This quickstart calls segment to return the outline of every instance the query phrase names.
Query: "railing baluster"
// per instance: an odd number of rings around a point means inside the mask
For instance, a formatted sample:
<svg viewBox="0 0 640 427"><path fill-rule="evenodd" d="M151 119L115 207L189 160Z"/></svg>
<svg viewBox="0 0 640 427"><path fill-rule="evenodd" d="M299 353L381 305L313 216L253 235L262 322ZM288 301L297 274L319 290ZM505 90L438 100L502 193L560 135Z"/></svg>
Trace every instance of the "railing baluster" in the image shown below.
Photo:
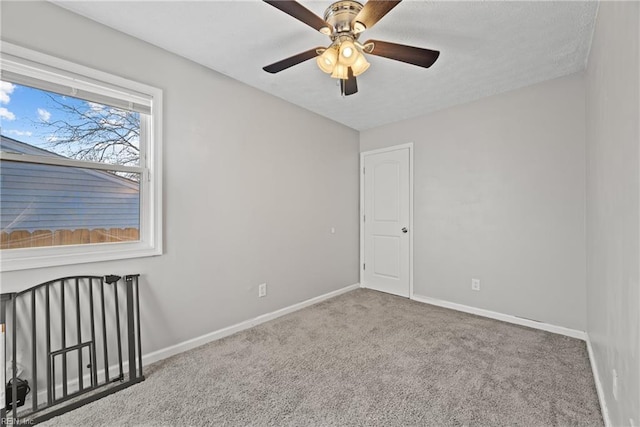
<svg viewBox="0 0 640 427"><path fill-rule="evenodd" d="M65 294L65 281L63 278L61 282L61 333L62 349L66 348L66 322L65 324L66 317ZM62 371L63 381L62 385L63 393L63 398L67 396L68 392L67 385L68 378L67 377L67 360L66 353L62 353Z"/></svg>
<svg viewBox="0 0 640 427"><path fill-rule="evenodd" d="M55 382L56 374L56 370L55 357L54 357L50 355L51 363L51 370L53 381L52 385L51 383L53 402L57 401L56 395Z"/></svg>
<svg viewBox="0 0 640 427"><path fill-rule="evenodd" d="M127 323L128 346L129 360L129 378L133 379L137 377L136 369L137 369L135 358L135 336L133 308L133 276L125 276L126 294L126 301Z"/></svg>
<svg viewBox="0 0 640 427"><path fill-rule="evenodd" d="M101 287L100 290L101 294L102 316L103 343L104 357L104 363L105 383L109 383L109 369L108 358L107 339L106 330L105 307L104 284L104 279L101 277L100 282Z"/></svg>
<svg viewBox="0 0 640 427"><path fill-rule="evenodd" d="M80 291L79 288L79 280L77 277L75 280L76 308L77 337L77 343L79 346L82 342L81 319ZM79 391L82 391L84 389L83 382L83 372L82 351L80 350L77 357L78 359L78 383Z"/></svg>
<svg viewBox="0 0 640 427"><path fill-rule="evenodd" d="M52 372L52 363L50 355L51 351L51 335L50 312L50 284L47 284L45 290L45 298L46 336L46 352L47 374L46 384L47 386L47 404L49 407L52 403L53 397L52 389L54 380L51 376Z"/></svg>
<svg viewBox="0 0 640 427"><path fill-rule="evenodd" d="M92 387L97 386L97 369L96 348L94 309L94 297L93 295L94 279L90 278L89 281L89 289L90 307L91 329L91 340L93 344L90 350L91 382Z"/></svg>
<svg viewBox="0 0 640 427"><path fill-rule="evenodd" d="M18 400L17 389L17 343L17 298L15 293L12 299L12 367L12 406L13 418L16 419L17 417L17 404Z"/></svg>
<svg viewBox="0 0 640 427"><path fill-rule="evenodd" d="M1 346L2 350L0 354L1 367L0 376L1 380L0 383L4 388L6 381L6 336L7 332L6 327L6 300L10 298L8 294L2 294L0 297L0 337L3 341ZM6 406L5 402L0 402L0 423L4 425L8 424Z"/></svg>
<svg viewBox="0 0 640 427"><path fill-rule="evenodd" d="M37 402L38 394L37 361L37 350L36 319L36 291L34 288L31 292L31 310L32 332L31 330L32 338L32 406L32 410L36 412L38 404Z"/></svg>
<svg viewBox="0 0 640 427"><path fill-rule="evenodd" d="M139 367L139 376L143 376L142 363L141 338L140 314L139 295L139 276L137 275L133 277L135 277L135 284L136 306L137 332L138 359Z"/></svg>
<svg viewBox="0 0 640 427"><path fill-rule="evenodd" d="M112 283L114 291L115 305L116 326L117 332L118 359L119 365L119 377L122 381L123 375L123 363L122 358L123 360L121 337L121 331L119 310L118 287L118 280L117 282Z"/></svg>

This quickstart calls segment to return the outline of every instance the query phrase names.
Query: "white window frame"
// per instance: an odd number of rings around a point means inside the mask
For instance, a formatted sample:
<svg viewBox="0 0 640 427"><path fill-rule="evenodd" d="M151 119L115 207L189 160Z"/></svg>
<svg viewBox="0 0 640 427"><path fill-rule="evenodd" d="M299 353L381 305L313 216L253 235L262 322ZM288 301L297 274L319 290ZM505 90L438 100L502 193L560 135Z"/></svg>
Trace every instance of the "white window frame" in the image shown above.
<svg viewBox="0 0 640 427"><path fill-rule="evenodd" d="M148 106L152 112L148 115L141 114L140 157L140 166L124 166L69 159L63 159L7 153L0 153L0 159L4 160L127 172L141 173L140 186L140 241L10 249L0 250L0 272L123 259L162 255L162 95L161 89L110 74L6 42L0 40L0 70L19 74L60 85L67 85L71 90L111 97L135 105Z"/></svg>

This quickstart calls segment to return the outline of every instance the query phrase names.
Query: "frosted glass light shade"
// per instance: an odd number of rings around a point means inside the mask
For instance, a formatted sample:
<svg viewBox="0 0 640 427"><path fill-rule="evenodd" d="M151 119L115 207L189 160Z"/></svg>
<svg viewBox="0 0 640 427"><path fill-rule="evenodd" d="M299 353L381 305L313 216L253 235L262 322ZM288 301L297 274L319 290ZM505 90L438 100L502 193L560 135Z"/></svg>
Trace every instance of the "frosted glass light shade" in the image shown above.
<svg viewBox="0 0 640 427"><path fill-rule="evenodd" d="M360 54L357 50L353 42L346 40L340 44L340 49L339 62L346 66L351 66L357 59Z"/></svg>
<svg viewBox="0 0 640 427"><path fill-rule="evenodd" d="M353 73L354 76L358 76L368 69L370 65L363 54L359 53L358 57L352 66L351 66Z"/></svg>
<svg viewBox="0 0 640 427"><path fill-rule="evenodd" d="M316 61L319 68L324 72L330 74L333 72L337 62L337 58L338 54L336 48L327 48L322 54L317 57Z"/></svg>
<svg viewBox="0 0 640 427"><path fill-rule="evenodd" d="M343 80L348 79L348 68L350 67L343 65L340 61L335 67L332 74L331 75L332 78L343 79Z"/></svg>

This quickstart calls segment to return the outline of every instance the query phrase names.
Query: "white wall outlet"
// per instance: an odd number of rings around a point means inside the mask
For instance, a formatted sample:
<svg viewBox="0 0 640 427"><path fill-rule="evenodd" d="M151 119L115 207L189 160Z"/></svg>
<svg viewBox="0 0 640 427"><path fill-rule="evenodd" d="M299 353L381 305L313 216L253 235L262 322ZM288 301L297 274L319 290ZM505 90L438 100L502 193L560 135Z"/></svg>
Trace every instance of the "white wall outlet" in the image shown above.
<svg viewBox="0 0 640 427"><path fill-rule="evenodd" d="M480 291L480 279L472 279L471 288L472 290L476 291Z"/></svg>
<svg viewBox="0 0 640 427"><path fill-rule="evenodd" d="M258 286L258 296L261 297L265 297L267 293L267 284L265 283L263 283Z"/></svg>
<svg viewBox="0 0 640 427"><path fill-rule="evenodd" d="M618 400L618 375L616 369L612 369L612 393L615 400Z"/></svg>
<svg viewBox="0 0 640 427"><path fill-rule="evenodd" d="M636 427L636 426L635 422L633 418L631 418L630 417L629 422L630 427Z"/></svg>

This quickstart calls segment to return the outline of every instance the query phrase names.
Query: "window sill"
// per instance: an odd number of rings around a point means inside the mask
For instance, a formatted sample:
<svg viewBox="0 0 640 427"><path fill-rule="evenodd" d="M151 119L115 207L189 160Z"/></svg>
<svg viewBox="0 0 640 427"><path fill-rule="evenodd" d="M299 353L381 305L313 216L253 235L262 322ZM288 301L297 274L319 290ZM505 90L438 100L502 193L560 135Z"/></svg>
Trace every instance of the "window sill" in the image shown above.
<svg viewBox="0 0 640 427"><path fill-rule="evenodd" d="M123 243L108 243L64 246L41 248L30 248L3 250L0 254L0 272L32 269L68 265L146 257L162 255L162 248L158 245L154 246L140 242L125 242Z"/></svg>

